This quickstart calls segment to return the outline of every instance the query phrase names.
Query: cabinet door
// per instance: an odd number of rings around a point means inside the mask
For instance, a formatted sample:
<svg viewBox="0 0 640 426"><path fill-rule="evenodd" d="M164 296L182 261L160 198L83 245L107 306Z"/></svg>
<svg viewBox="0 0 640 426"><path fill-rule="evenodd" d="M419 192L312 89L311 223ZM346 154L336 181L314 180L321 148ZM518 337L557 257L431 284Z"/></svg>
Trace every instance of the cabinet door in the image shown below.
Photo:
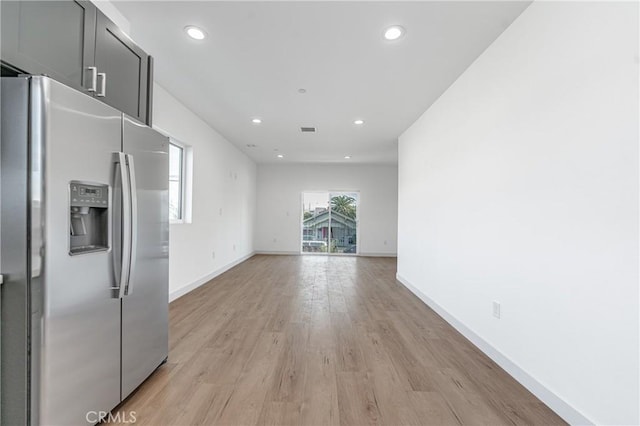
<svg viewBox="0 0 640 426"><path fill-rule="evenodd" d="M105 89L103 94L101 89L102 83L102 75L98 80L98 87L97 96L103 95L102 100L108 104L126 113L142 122L146 122L148 69L148 55L139 47L111 21L98 10L97 15L95 53L95 64L99 73L104 73Z"/></svg>
<svg viewBox="0 0 640 426"><path fill-rule="evenodd" d="M4 1L0 2L1 12L1 35L2 61L16 69L29 74L45 74L73 88L85 91L91 84L91 75L86 68L93 65L93 48L95 44L95 31L96 9L91 3L83 1Z"/></svg>

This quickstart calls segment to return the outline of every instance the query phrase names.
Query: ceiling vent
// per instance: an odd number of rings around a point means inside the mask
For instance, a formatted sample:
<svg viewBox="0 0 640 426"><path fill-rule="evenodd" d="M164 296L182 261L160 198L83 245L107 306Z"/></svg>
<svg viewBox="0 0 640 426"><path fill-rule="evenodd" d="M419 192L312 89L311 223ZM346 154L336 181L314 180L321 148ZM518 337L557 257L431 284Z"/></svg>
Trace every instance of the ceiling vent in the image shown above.
<svg viewBox="0 0 640 426"><path fill-rule="evenodd" d="M316 127L301 127L300 129L302 133L315 133L316 131Z"/></svg>

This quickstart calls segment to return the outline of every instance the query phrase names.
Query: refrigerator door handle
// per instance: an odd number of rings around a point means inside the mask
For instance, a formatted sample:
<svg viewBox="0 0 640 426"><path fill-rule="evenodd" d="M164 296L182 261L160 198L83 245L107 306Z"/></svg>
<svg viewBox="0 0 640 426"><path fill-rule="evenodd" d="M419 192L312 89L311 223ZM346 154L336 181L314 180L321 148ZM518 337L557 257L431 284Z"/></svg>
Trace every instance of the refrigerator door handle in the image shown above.
<svg viewBox="0 0 640 426"><path fill-rule="evenodd" d="M121 257L119 260L115 249L113 252L114 260L114 266L119 264L120 268L118 272L116 269L116 282L117 298L123 298L129 277L131 257L131 237L132 233L131 214L131 189L126 154L118 151L115 155L116 168L119 169L119 174L122 192L121 207L120 211L114 212L114 217L119 216L121 225L120 229L121 233L120 244L120 249Z"/></svg>
<svg viewBox="0 0 640 426"><path fill-rule="evenodd" d="M132 284L135 268L136 267L137 249L138 219L137 217L138 203L134 157L130 154L126 154L129 173L130 197L131 197L130 212L130 222L131 234L129 256L130 254L129 270L126 288L126 295L132 294L133 288Z"/></svg>

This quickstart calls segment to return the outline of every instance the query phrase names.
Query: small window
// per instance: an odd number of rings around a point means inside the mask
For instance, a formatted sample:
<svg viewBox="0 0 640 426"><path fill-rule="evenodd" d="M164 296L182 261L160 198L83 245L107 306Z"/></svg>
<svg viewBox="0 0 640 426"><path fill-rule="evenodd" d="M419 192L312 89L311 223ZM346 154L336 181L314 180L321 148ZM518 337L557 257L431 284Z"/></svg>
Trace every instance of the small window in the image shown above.
<svg viewBox="0 0 640 426"><path fill-rule="evenodd" d="M169 151L169 217L171 221L178 222L184 220L185 202L185 148L170 142Z"/></svg>

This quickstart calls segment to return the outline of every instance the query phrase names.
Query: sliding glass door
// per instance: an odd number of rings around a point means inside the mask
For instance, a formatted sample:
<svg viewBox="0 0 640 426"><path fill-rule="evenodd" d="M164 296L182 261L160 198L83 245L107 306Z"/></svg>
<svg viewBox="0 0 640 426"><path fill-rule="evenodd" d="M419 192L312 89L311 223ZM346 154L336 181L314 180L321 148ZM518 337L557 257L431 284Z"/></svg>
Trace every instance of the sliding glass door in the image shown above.
<svg viewBox="0 0 640 426"><path fill-rule="evenodd" d="M358 252L357 247L358 222L357 221L358 199L358 193L352 192L335 192L330 194L330 252L335 253L350 253L354 254Z"/></svg>
<svg viewBox="0 0 640 426"><path fill-rule="evenodd" d="M358 237L358 208L359 194L355 192L303 192L302 197L302 243L301 252L307 253L352 254L358 253L357 241Z"/></svg>
<svg viewBox="0 0 640 426"><path fill-rule="evenodd" d="M304 192L302 198L303 205L302 230L302 247L301 251L304 253L329 253L329 192Z"/></svg>

